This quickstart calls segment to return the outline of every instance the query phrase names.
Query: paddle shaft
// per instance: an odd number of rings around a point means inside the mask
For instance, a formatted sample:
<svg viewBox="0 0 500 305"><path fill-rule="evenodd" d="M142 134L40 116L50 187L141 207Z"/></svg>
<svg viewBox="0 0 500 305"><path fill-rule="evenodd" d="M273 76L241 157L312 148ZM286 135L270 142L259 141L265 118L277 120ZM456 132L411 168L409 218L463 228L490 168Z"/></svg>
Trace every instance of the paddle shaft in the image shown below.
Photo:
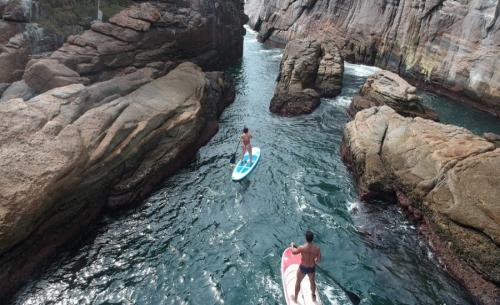
<svg viewBox="0 0 500 305"><path fill-rule="evenodd" d="M232 157L230 161L230 163L235 163L236 159L236 154L239 147L241 141L241 137L240 137L236 148L234 153L233 153Z"/></svg>

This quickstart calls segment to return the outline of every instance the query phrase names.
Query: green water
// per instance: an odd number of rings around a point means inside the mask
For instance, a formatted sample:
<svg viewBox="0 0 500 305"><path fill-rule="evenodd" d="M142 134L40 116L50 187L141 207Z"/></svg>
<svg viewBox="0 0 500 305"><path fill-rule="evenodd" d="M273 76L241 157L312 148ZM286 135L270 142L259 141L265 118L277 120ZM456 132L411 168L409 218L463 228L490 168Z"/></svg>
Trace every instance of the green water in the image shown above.
<svg viewBox="0 0 500 305"><path fill-rule="evenodd" d="M303 231L309 228L315 232L324 257L316 276L323 304L350 304L333 279L362 296L362 304L472 304L459 286L440 268L412 224L391 203L365 204L358 202L353 178L342 162L339 153L343 126L348 120L344 108L374 68L347 64L343 92L338 98L324 101L318 110L311 115L294 118L280 118L269 113L268 104L273 92L282 50L267 48L256 41L254 33L248 32L245 42L245 53L241 64L231 70L237 89L237 100L222 115L220 132L203 148L189 166L165 181L158 191L135 209L119 216L107 217L96 232L75 251L64 253L37 278L27 285L16 297L15 304L192 304L199 305L222 304L284 304L279 267L282 251L291 240L301 242ZM231 168L228 163L239 133L244 124L254 133L254 145L262 148L262 160L249 178L240 183L230 181Z"/></svg>
<svg viewBox="0 0 500 305"><path fill-rule="evenodd" d="M486 132L492 132L500 135L500 120L492 115L463 104L463 103L456 102L451 99L426 91L419 91L418 94L422 99L424 104L437 112L442 123L458 125L466 128L476 134L481 135Z"/></svg>

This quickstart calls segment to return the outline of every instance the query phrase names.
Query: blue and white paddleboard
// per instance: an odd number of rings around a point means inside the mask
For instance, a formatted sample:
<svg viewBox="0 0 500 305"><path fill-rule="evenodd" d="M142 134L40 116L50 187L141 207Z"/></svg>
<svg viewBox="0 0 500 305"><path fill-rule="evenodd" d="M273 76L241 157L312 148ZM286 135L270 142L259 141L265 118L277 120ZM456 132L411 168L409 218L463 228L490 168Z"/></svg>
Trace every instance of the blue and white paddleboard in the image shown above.
<svg viewBox="0 0 500 305"><path fill-rule="evenodd" d="M232 174L232 180L235 181L240 181L245 178L248 174L250 174L257 164L260 159L260 148L256 147L252 147L252 163L248 164L249 158L248 152L246 152L242 160L239 161L235 167Z"/></svg>

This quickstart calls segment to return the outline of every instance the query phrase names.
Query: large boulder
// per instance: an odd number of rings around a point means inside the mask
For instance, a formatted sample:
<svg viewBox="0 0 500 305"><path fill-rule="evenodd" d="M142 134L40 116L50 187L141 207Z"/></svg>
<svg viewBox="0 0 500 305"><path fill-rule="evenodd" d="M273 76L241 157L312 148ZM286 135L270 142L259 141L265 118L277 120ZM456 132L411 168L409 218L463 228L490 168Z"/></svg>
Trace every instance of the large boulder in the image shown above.
<svg viewBox="0 0 500 305"><path fill-rule="evenodd" d="M3 4L0 4L2 8L2 16L4 20L19 22L29 22L31 18L32 0L2 0Z"/></svg>
<svg viewBox="0 0 500 305"><path fill-rule="evenodd" d="M5 82L10 83L21 79L23 74L24 68L28 60L29 53L29 46L22 33L17 30L16 27L11 27L12 31L5 33L3 37L0 37L0 40L6 41L3 45L0 41L0 82ZM2 28L2 22L0 19L0 31Z"/></svg>
<svg viewBox="0 0 500 305"><path fill-rule="evenodd" d="M28 100L36 95L35 91L22 80L21 80L11 84L11 85L7 87L3 93L3 95L0 91L0 102L4 102L8 100L16 98L20 98L24 100ZM1 89L1 85L0 83L0 87Z"/></svg>
<svg viewBox="0 0 500 305"><path fill-rule="evenodd" d="M146 84L156 74L150 67L122 77L87 87L81 84L74 84L51 90L26 102L21 99L13 99L0 104L0 293L2 299L31 275L34 267L56 251L61 245L83 230L106 209L114 209L140 200L156 184L192 158L198 149L215 130L217 117L230 99L231 92L227 92L223 75L219 73L206 74L197 66L191 63L183 63L166 75Z"/></svg>
<svg viewBox="0 0 500 305"><path fill-rule="evenodd" d="M451 125L446 125L420 118L405 118L387 106L368 108L357 113L355 119L346 125L344 132L343 154L358 178L360 194L364 200L382 197L396 198L407 210L411 215L427 224L432 232L438 236L440 242L450 249L453 255L461 258L463 268L450 263L451 258L441 257L451 272L485 304L494 304L499 290L494 286L500 284L500 206L498 200L500 193L500 149L496 149L494 144L462 128Z"/></svg>
<svg viewBox="0 0 500 305"><path fill-rule="evenodd" d="M280 71L275 92L270 105L270 111L276 113L283 115L296 115L310 113L320 104L320 97L334 97L340 93L342 84L343 64L343 60L336 46L330 41L320 41L308 39L290 41L285 48L280 67Z"/></svg>
<svg viewBox="0 0 500 305"><path fill-rule="evenodd" d="M259 40L285 44L291 40L306 37L334 39L347 61L374 65L396 72L404 77L417 79L430 88L455 98L470 102L476 106L500 116L500 70L498 66L500 31L500 18L498 1L446 1L440 0L418 1L404 1L382 0L375 1L357 0L348 1L340 0L310 0L306 1L286 0L247 0L245 9L250 18L249 25L259 32Z"/></svg>
<svg viewBox="0 0 500 305"><path fill-rule="evenodd" d="M77 72L72 70L54 59L42 59L40 60L34 60L29 62L26 67L26 70L23 77L25 82L32 88L39 92L44 92L54 88L66 86L67 85L80 83L85 84L89 83L89 79L80 76Z"/></svg>
<svg viewBox="0 0 500 305"><path fill-rule="evenodd" d="M10 85L9 83L0 83L0 98L4 92Z"/></svg>
<svg viewBox="0 0 500 305"><path fill-rule="evenodd" d="M359 95L353 97L353 99L348 109L348 113L353 117L358 111L375 106L387 105L403 116L412 117L418 116L424 118L439 121L438 115L432 110L422 104L421 100L416 94L416 88L412 86L399 76L392 72L382 70L369 77L361 89Z"/></svg>

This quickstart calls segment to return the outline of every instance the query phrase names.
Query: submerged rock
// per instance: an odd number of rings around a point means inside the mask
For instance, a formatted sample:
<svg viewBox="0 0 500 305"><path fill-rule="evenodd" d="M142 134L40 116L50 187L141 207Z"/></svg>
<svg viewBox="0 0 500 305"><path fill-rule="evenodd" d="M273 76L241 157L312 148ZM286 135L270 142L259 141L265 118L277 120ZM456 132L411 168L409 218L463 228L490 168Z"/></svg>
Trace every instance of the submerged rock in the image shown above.
<svg viewBox="0 0 500 305"><path fill-rule="evenodd" d="M500 5L498 1L403 1L381 0L377 1L355 0L351 1L331 0L297 1L293 0L248 0L245 9L250 18L249 25L259 32L259 39L263 41L268 40L283 44L294 39L306 37L334 39L346 60L373 65L396 72L406 78L417 79L430 88L453 97L467 101L480 108L500 116L500 71L498 67L500 32Z"/></svg>
<svg viewBox="0 0 500 305"><path fill-rule="evenodd" d="M424 118L439 121L438 115L429 108L424 106L419 98L416 94L416 88L412 86L396 74L389 71L380 71L368 78L360 91L359 95L354 97L348 109L348 113L353 117L358 111L375 106L387 105L403 116L412 117L418 116Z"/></svg>
<svg viewBox="0 0 500 305"><path fill-rule="evenodd" d="M355 119L346 125L344 132L343 154L345 159L351 166L358 178L360 194L363 199L370 199L380 197L397 198L401 205L417 218L423 217L424 221L443 244L448 244L454 255L460 258L462 262L461 267L445 263L449 261L445 256L443 260L452 274L457 278L485 304L494 304L499 292L494 283L500 283L500 217L498 199L500 195L500 150L483 138L475 135L463 128L438 123L417 117L412 119L403 117L387 106L369 108L357 113Z"/></svg>
<svg viewBox="0 0 500 305"><path fill-rule="evenodd" d="M340 93L342 84L343 64L343 60L335 44L329 41L321 41L306 39L301 40L294 40L288 43L284 51L283 57L280 67L280 72L276 89L270 105L270 111L276 113L283 115L296 115L310 113L320 104L320 97L334 97Z"/></svg>
<svg viewBox="0 0 500 305"><path fill-rule="evenodd" d="M87 87L79 83L53 89L26 102L21 99L13 99L0 104L0 294L3 299L30 276L34 268L97 218L104 209L113 209L138 201L152 190L153 186L192 158L197 150L217 129L217 117L233 96L220 72L207 74L193 63L183 63L167 75L146 84L155 74L150 67L122 77Z"/></svg>

